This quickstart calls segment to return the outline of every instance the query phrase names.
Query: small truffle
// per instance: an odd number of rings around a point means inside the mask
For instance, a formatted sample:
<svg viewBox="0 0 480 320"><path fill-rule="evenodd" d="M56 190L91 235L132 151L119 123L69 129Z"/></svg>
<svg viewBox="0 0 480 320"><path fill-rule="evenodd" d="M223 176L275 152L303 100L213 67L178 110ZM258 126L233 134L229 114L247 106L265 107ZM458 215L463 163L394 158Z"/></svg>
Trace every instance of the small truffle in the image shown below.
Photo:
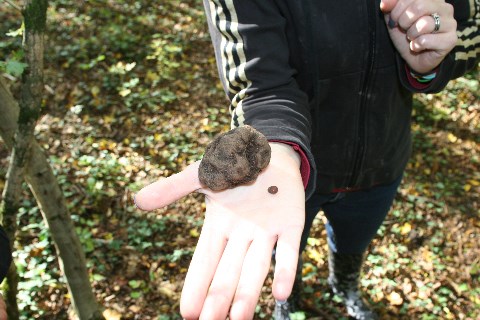
<svg viewBox="0 0 480 320"><path fill-rule="evenodd" d="M276 194L278 191L278 187L276 186L271 186L267 189L270 194Z"/></svg>
<svg viewBox="0 0 480 320"><path fill-rule="evenodd" d="M254 181L262 170L269 164L271 155L271 148L265 136L250 126L246 125L218 135L207 147L204 156L199 167L199 178L201 183L214 191L218 191L234 187Z"/></svg>

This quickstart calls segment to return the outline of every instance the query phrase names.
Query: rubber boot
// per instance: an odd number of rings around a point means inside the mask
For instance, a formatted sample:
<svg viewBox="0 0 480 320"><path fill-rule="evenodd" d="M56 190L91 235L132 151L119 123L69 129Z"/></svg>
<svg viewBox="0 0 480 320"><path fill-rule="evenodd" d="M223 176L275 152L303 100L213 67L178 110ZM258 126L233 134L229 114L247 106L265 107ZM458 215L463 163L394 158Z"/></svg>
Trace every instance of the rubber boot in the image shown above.
<svg viewBox="0 0 480 320"><path fill-rule="evenodd" d="M291 309L290 311L290 306L288 301L276 301L275 303L275 307L272 315L272 319L275 320L291 320L290 315Z"/></svg>
<svg viewBox="0 0 480 320"><path fill-rule="evenodd" d="M363 262L363 254L344 254L334 253L330 248L329 253L329 275L328 282L334 293L342 298L343 302L347 309L348 314L352 319L363 320L379 319L378 315L373 311L363 299L359 287L359 282L362 264Z"/></svg>
<svg viewBox="0 0 480 320"><path fill-rule="evenodd" d="M294 285L290 296L287 301L275 301L275 307L273 312L272 319L277 320L290 320L290 314L298 310L301 298L301 294L303 290L302 275L303 262L300 256L297 266L297 270Z"/></svg>

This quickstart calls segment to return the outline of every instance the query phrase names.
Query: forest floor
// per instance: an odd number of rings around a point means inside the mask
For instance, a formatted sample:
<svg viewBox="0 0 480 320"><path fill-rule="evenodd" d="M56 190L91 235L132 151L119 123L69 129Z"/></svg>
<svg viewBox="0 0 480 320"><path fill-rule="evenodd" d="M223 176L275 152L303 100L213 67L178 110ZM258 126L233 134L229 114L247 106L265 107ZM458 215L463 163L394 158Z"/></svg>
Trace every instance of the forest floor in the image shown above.
<svg viewBox="0 0 480 320"><path fill-rule="evenodd" d="M70 211L86 253L93 287L99 302L104 306L106 319L179 319L179 300L184 278L202 226L204 209L202 195L191 195L163 209L148 213L137 210L132 203L132 194L148 183L175 173L202 156L204 148L215 135L229 129L229 117L226 99L219 83L212 49L200 1L84 1L51 0L48 16L48 36L46 40L46 91L41 118L37 126L36 137L47 153L65 194ZM414 140L412 157L392 209L371 246L365 265L362 287L382 319L480 319L480 113L479 70L449 84L441 94L416 95L412 128ZM25 187L25 195L18 219L20 226L16 241L15 261L21 277L19 303L23 319L71 319L70 301L64 279L60 273L54 247L33 196ZM345 311L327 286L327 246L323 224L324 216L320 213L313 226L304 257L303 278L304 282L302 311L295 314L296 319L341 319ZM0 58L7 73L12 92L18 93L22 38L14 34L21 26L21 16L5 2L0 2ZM273 305L270 274L265 283L255 315L256 319L270 318ZM0 143L0 192L3 188L9 156L4 144Z"/></svg>

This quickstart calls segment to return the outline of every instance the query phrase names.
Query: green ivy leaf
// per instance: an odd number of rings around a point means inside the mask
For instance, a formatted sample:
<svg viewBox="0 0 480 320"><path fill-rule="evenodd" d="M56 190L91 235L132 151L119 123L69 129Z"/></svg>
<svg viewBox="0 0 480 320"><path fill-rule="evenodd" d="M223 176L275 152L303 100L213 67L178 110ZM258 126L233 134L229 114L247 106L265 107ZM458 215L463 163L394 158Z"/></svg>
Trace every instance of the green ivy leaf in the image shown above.
<svg viewBox="0 0 480 320"><path fill-rule="evenodd" d="M140 288L142 284L142 281L134 280L130 280L128 283L131 288L136 289Z"/></svg>
<svg viewBox="0 0 480 320"><path fill-rule="evenodd" d="M24 63L14 60L10 60L6 62L5 69L6 73L10 74L16 77L19 77L24 71L28 65Z"/></svg>
<svg viewBox="0 0 480 320"><path fill-rule="evenodd" d="M298 312L290 313L290 318L293 320L303 320L307 319L305 313L302 311L296 311Z"/></svg>

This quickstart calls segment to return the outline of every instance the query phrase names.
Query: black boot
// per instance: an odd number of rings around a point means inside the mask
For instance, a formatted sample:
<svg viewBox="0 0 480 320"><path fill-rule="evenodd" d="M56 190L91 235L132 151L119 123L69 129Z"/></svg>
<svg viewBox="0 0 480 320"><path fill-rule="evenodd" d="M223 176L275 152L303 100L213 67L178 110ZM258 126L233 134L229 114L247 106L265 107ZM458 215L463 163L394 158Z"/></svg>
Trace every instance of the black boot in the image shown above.
<svg viewBox="0 0 480 320"><path fill-rule="evenodd" d="M289 302L287 301L282 302L276 301L275 303L275 307L272 315L272 319L275 320L291 320L290 315L291 312Z"/></svg>
<svg viewBox="0 0 480 320"><path fill-rule="evenodd" d="M341 297L347 309L348 315L354 319L361 320L379 319L377 314L371 310L367 303L362 298L359 288L359 281L362 263L363 263L363 254L344 254L334 253L329 249L329 275L328 282L335 294Z"/></svg>
<svg viewBox="0 0 480 320"><path fill-rule="evenodd" d="M302 275L303 262L300 256L297 266L297 270L294 285L292 289L292 292L290 296L287 301L282 302L276 301L272 319L277 320L290 320L290 313L293 313L299 309L300 302L301 298L301 294L303 290Z"/></svg>

